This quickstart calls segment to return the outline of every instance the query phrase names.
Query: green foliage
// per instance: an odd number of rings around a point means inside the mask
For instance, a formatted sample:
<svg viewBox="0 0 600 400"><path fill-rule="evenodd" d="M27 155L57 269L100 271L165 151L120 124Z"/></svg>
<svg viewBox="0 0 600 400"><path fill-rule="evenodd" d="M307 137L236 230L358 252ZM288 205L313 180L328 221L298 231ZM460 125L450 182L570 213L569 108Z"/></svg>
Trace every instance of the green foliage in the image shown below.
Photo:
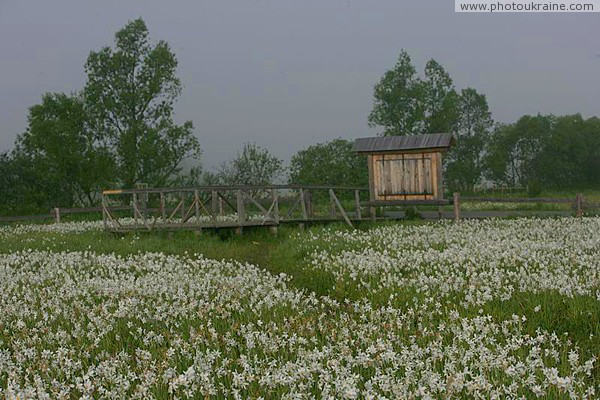
<svg viewBox="0 0 600 400"><path fill-rule="evenodd" d="M417 220L421 219L421 216L417 210L416 207L407 207L405 210L405 219L410 220Z"/></svg>
<svg viewBox="0 0 600 400"><path fill-rule="evenodd" d="M366 157L359 155L352 151L352 142L339 138L331 141L310 146L300 151L293 156L290 163L290 175L289 180L290 184L320 185L355 186L366 187L368 183L368 171Z"/></svg>
<svg viewBox="0 0 600 400"><path fill-rule="evenodd" d="M228 185L265 185L272 184L283 174L283 164L281 160L274 156L267 150L255 144L245 143L241 152L230 162L221 164L218 171L217 176L220 183Z"/></svg>
<svg viewBox="0 0 600 400"><path fill-rule="evenodd" d="M580 114L556 117L548 139L539 158L540 172L540 177L545 185L555 188L576 187L598 187L600 183L600 140L600 120L596 117L584 120Z"/></svg>
<svg viewBox="0 0 600 400"><path fill-rule="evenodd" d="M384 128L383 135L403 135L427 132L431 133L440 132L452 132L456 123L457 113L456 104L458 97L451 78L441 65L433 59L428 61L426 65L423 79L418 75L409 55L406 51L402 50L396 64L393 69L386 72L374 89L374 105L369 118L369 126L380 126Z"/></svg>
<svg viewBox="0 0 600 400"><path fill-rule="evenodd" d="M47 212L47 206L50 199L45 191L40 189L44 183L43 181L38 181L39 177L35 172L30 162L20 154L16 152L6 153L0 153L0 196L3 200L3 205L0 209L0 215L22 214L34 214L40 212Z"/></svg>
<svg viewBox="0 0 600 400"><path fill-rule="evenodd" d="M200 146L193 134L193 125L191 120L177 126L172 119L173 104L181 92L181 84L176 75L177 60L167 43L161 40L154 46L150 45L147 27L141 18L129 23L115 35L115 48L105 47L99 51L90 53L85 68L88 78L84 92L85 102L92 126L99 135L109 143L116 165L117 178L125 187L132 187L140 181L153 186L165 185L180 169L180 163L187 158L197 158L200 154Z"/></svg>
<svg viewBox="0 0 600 400"><path fill-rule="evenodd" d="M42 205L47 208L55 204L70 206L77 200L79 204L91 205L97 202L98 194L102 187L106 186L114 170L109 150L93 131L88 126L83 102L80 97L61 94L44 94L41 104L29 108L28 130L16 139L16 154L31 164L31 171L35 176L33 180L39 184L38 190L49 199Z"/></svg>
<svg viewBox="0 0 600 400"><path fill-rule="evenodd" d="M418 76L408 54L403 50L394 69L387 72L376 86L374 93L374 106L369 119L370 126L380 125L385 128L383 135L400 135L418 133L450 132L456 137L456 145L445 158L446 174L446 186L453 190L470 190L482 177L485 165L483 160L493 121L485 96L470 87L457 93L451 78L442 65L432 59L427 62L423 78Z"/></svg>
<svg viewBox="0 0 600 400"><path fill-rule="evenodd" d="M551 188L573 188L596 187L600 182L598 171L600 167L600 121L596 116L585 121L580 114L557 117L550 115L524 116L514 124L500 125L494 130L486 159L487 177L493 181L514 186L524 186L533 183L534 188L538 185Z"/></svg>
<svg viewBox="0 0 600 400"><path fill-rule="evenodd" d="M85 68L88 77L85 89L77 94L48 93L43 96L41 104L32 106L29 110L27 131L18 136L13 151L0 157L1 193L5 199L6 212L14 213L45 212L53 206L94 205L98 203L100 190L108 186L134 187L136 183L143 182L153 186L162 186L178 180L192 182L199 172L195 170L187 176L180 175L180 165L183 159L200 157L200 147L192 132L194 126L189 121L177 126L172 119L173 104L181 91L181 84L176 75L177 60L166 42L162 41L151 47L148 32L144 20L138 19L129 23L115 35L115 49L106 47L89 55Z"/></svg>
<svg viewBox="0 0 600 400"><path fill-rule="evenodd" d="M484 171L484 156L491 132L493 122L485 96L479 93L474 89L468 88L462 90L457 102L457 119L455 135L456 143L450 150L446 158L446 169L445 180L446 184L452 191L459 190L463 191L472 189L480 180Z"/></svg>
<svg viewBox="0 0 600 400"><path fill-rule="evenodd" d="M531 197L536 197L540 195L542 191L542 186L539 178L532 178L528 183L527 187L528 195Z"/></svg>
<svg viewBox="0 0 600 400"><path fill-rule="evenodd" d="M374 89L374 105L369 117L369 126L380 126L384 128L384 135L402 135L416 133L423 128L420 124L423 118L422 101L422 85L415 68L412 64L410 56L406 51L402 50L396 64L392 70L386 72Z"/></svg>
<svg viewBox="0 0 600 400"><path fill-rule="evenodd" d="M425 78L422 82L423 90L419 93L423 94L424 112L425 132L433 133L444 132L454 132L458 113L457 104L458 96L454 88L453 82L449 75L439 63L432 59L427 62L425 69Z"/></svg>

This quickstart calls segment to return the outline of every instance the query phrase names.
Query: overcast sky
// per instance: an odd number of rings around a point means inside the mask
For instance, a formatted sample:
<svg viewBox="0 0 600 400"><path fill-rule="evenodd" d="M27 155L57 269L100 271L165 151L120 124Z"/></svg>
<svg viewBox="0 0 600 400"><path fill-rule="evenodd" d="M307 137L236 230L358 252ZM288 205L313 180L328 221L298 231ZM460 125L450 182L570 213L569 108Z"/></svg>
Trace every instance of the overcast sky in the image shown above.
<svg viewBox="0 0 600 400"><path fill-rule="evenodd" d="M562 114L580 112L586 117L600 114L600 14L455 14L452 0L275 0L213 1L115 0L90 1L72 0L0 0L0 150L11 148L16 135L26 129L27 108L39 102L44 92L68 92L80 90L86 81L83 66L89 52L113 43L114 33L130 20L142 16L146 22L153 40L163 39L169 42L179 61L178 73L185 89L175 108L176 121L193 120L196 133L204 150L202 163L209 168L233 157L245 142L254 142L286 160L301 148L338 137L349 138L373 135L378 132L367 127L367 117L371 109L373 86L385 71L393 66L401 49L407 49L420 72L428 59L434 58L446 68L458 88L473 87L486 95L495 120L510 122L525 114L546 113Z"/></svg>

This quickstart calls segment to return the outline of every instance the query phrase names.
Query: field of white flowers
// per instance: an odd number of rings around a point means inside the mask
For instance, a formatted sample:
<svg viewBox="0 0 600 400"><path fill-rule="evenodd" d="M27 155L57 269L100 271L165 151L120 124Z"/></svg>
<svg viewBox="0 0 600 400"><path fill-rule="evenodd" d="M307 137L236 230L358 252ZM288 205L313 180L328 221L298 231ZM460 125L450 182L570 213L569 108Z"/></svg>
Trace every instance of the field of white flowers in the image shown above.
<svg viewBox="0 0 600 400"><path fill-rule="evenodd" d="M570 333L529 326L535 314L552 320L550 298L574 304L582 320L597 321L600 313L600 218L568 219L529 219L383 226L363 231L324 229L303 233L291 239L308 274L312 271L331 274L335 288L353 294L347 297L319 295L291 284L292 276L273 274L258 266L239 262L210 260L190 249L188 254L141 253L121 256L90 251L62 251L39 249L4 251L0 256L0 398L390 398L599 398L598 326L585 327L585 343L576 341ZM0 240L11 238L19 242L34 234L59 234L61 243L73 235L100 228L92 223L35 227L18 226L0 229ZM535 302L524 306L524 312L507 315L491 311L526 298Z"/></svg>

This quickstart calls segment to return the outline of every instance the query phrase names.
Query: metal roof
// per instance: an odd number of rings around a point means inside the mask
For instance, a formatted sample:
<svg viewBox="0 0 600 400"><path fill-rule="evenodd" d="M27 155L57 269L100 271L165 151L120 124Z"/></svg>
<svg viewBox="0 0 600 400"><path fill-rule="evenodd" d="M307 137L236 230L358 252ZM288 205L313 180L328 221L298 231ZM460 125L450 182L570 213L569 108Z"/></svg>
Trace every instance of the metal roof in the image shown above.
<svg viewBox="0 0 600 400"><path fill-rule="evenodd" d="M454 143L454 139L450 133L436 133L434 134L406 135L407 136L388 136L360 138L355 141L353 147L353 151L361 153L365 153L408 150L430 149L439 148L448 148Z"/></svg>

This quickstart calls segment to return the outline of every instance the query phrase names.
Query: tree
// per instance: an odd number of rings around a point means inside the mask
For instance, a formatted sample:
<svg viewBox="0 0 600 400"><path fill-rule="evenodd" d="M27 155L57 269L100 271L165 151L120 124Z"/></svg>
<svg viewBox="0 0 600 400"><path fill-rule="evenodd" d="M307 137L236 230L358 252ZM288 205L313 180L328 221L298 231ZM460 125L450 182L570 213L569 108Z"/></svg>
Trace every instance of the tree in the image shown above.
<svg viewBox="0 0 600 400"><path fill-rule="evenodd" d="M458 98L456 110L457 117L455 130L456 144L450 151L446 159L447 163L445 178L447 185L454 190L470 190L482 177L485 167L484 160L486 146L489 140L493 123L485 95L480 94L474 89L468 88L462 90Z"/></svg>
<svg viewBox="0 0 600 400"><path fill-rule="evenodd" d="M457 115L457 95L452 80L449 75L437 61L432 59L427 62L425 70L425 78L422 82L423 107L424 113L425 131L431 133L450 132L454 132Z"/></svg>
<svg viewBox="0 0 600 400"><path fill-rule="evenodd" d="M340 138L327 142L314 145L300 151L292 157L290 164L290 175L289 184L318 185L368 186L368 170L366 161L366 157L358 155L352 151L352 142Z"/></svg>
<svg viewBox="0 0 600 400"><path fill-rule="evenodd" d="M115 35L115 48L105 47L97 52L91 52L86 63L87 82L84 90L85 102L91 125L101 137L110 144L116 164L116 175L121 184L130 187L141 181L153 185L165 185L180 169L180 164L184 159L200 157L200 146L193 134L193 125L191 120L177 126L172 119L173 104L181 92L181 84L176 75L177 60L166 41L160 41L152 47L149 42L148 28L141 18L129 23Z"/></svg>
<svg viewBox="0 0 600 400"><path fill-rule="evenodd" d="M273 184L279 178L283 172L283 164L281 160L270 154L268 150L260 147L255 144L245 143L243 149L234 159L227 163L222 163L217 174L220 182L226 185L249 185L256 186Z"/></svg>
<svg viewBox="0 0 600 400"><path fill-rule="evenodd" d="M422 91L422 84L407 52L402 49L395 67L391 70L386 72L374 89L374 105L368 119L370 127L379 126L384 128L383 135L403 135L416 133L423 128Z"/></svg>
<svg viewBox="0 0 600 400"><path fill-rule="evenodd" d="M598 118L583 119L580 114L556 117L549 137L539 158L540 169L541 173L540 179L545 186L556 188L581 188L600 183L598 171L600 170L600 127Z"/></svg>
<svg viewBox="0 0 600 400"><path fill-rule="evenodd" d="M493 133L486 161L488 177L496 182L524 186L533 183L538 183L542 180L544 174L542 160L542 156L554 128L555 117L551 115L545 115L530 116L526 115L520 118L515 124L499 125Z"/></svg>
<svg viewBox="0 0 600 400"><path fill-rule="evenodd" d="M424 79L420 78L411 62L410 56L403 49L395 66L392 70L386 72L374 89L374 105L369 118L369 126L382 126L384 130L383 135L403 135L427 132L431 133L446 132L453 132L457 118L456 111L457 94L450 76L438 62L432 59L427 62L424 73Z"/></svg>
<svg viewBox="0 0 600 400"><path fill-rule="evenodd" d="M46 213L52 205L52 199L47 191L47 186L43 180L39 180L39 176L34 169L30 161L16 151L0 153L0 196L3 200L3 206L0 214L13 214L22 215L32 213Z"/></svg>
<svg viewBox="0 0 600 400"><path fill-rule="evenodd" d="M36 181L44 184L38 189L47 195L55 205L72 206L77 199L79 204L93 205L97 200L99 192L108 182L113 170L113 164L108 150L105 146L88 127L84 106L81 98L75 95L55 94L44 94L42 103L29 108L28 130L16 139L16 151L20 157L27 160L37 176Z"/></svg>
<svg viewBox="0 0 600 400"><path fill-rule="evenodd" d="M584 179L586 185L597 188L600 187L600 174L597 172L600 171L600 118L596 117L593 117L586 120L584 124L584 131L588 152L582 170L585 178Z"/></svg>

